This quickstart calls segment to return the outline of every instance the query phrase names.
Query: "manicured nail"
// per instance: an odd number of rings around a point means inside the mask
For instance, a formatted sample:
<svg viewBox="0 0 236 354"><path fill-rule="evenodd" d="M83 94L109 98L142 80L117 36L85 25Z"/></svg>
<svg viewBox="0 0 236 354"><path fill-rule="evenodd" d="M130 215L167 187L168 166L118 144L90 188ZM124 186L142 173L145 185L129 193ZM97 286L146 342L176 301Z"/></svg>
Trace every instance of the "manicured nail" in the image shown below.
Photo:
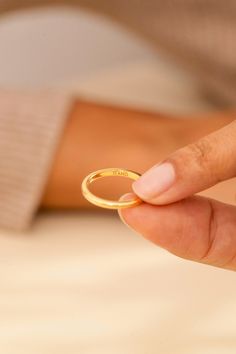
<svg viewBox="0 0 236 354"><path fill-rule="evenodd" d="M161 164L153 167L142 175L138 180L133 183L133 190L141 199L148 200L152 199L156 197L169 189L173 184L175 180L175 171L171 163L166 162L166 163Z"/></svg>

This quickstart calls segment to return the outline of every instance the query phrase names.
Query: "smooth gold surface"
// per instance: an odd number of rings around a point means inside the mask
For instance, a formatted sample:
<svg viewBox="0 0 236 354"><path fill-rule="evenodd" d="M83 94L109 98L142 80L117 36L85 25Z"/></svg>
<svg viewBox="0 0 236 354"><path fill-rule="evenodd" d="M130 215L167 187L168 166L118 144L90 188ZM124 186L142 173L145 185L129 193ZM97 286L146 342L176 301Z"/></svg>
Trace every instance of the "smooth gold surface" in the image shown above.
<svg viewBox="0 0 236 354"><path fill-rule="evenodd" d="M118 177L116 176L128 178L136 180L141 176L139 173L129 170L122 168L108 168L106 169L98 170L88 175L83 181L81 187L83 196L90 202L95 205L103 208L112 209L119 209L133 207L139 205L143 201L137 197L137 198L125 201L117 201L109 200L98 197L91 193L89 189L89 185L95 181L101 178L113 176L114 177Z"/></svg>

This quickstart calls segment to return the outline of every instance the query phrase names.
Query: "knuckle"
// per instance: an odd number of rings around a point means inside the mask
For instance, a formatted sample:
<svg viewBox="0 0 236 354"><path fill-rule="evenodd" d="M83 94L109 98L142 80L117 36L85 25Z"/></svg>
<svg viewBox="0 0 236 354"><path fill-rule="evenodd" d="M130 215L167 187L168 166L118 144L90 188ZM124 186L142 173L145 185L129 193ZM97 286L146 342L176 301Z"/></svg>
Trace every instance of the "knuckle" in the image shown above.
<svg viewBox="0 0 236 354"><path fill-rule="evenodd" d="M200 167L204 167L208 166L209 162L210 162L210 158L212 150L211 145L207 138L204 138L193 144L190 144L188 147L191 157Z"/></svg>
<svg viewBox="0 0 236 354"><path fill-rule="evenodd" d="M202 176L204 176L205 181L215 181L216 183L220 182L220 176L218 176L217 170L214 166L214 161L216 157L214 155L214 147L211 141L206 137L194 143L189 145L186 152L188 157L187 158L189 166L194 167L195 172L199 171L197 172Z"/></svg>

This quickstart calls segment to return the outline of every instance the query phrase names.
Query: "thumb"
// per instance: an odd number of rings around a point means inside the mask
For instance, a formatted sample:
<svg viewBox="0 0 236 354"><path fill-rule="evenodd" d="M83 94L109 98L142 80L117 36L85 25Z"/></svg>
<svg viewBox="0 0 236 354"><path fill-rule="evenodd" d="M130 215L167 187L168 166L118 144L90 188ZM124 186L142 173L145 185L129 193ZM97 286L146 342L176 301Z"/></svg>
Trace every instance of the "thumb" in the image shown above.
<svg viewBox="0 0 236 354"><path fill-rule="evenodd" d="M163 206L156 206L145 203L143 203L136 207L119 210L119 215L124 223L157 245L180 257L194 261L229 269L236 271L236 207L198 196L194 196L185 199L178 202ZM130 200L131 196L124 195L121 200Z"/></svg>
<svg viewBox="0 0 236 354"><path fill-rule="evenodd" d="M232 123L192 144L178 150L168 157L165 161L160 164L156 165L142 175L138 180L133 183L133 190L140 198L151 204L156 204L160 205L167 204L177 201L210 187L222 181L236 176L236 119Z"/></svg>

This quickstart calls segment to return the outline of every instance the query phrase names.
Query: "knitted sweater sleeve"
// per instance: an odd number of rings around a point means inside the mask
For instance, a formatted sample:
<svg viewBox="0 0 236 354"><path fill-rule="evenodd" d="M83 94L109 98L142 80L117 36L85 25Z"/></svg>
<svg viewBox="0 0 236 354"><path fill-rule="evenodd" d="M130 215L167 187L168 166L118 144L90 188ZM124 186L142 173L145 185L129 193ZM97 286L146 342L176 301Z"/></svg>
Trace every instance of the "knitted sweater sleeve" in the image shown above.
<svg viewBox="0 0 236 354"><path fill-rule="evenodd" d="M0 91L0 227L4 227L17 230L21 230L28 227L39 204L48 175L54 154L67 117L72 103L71 98L55 93L23 93Z"/></svg>

